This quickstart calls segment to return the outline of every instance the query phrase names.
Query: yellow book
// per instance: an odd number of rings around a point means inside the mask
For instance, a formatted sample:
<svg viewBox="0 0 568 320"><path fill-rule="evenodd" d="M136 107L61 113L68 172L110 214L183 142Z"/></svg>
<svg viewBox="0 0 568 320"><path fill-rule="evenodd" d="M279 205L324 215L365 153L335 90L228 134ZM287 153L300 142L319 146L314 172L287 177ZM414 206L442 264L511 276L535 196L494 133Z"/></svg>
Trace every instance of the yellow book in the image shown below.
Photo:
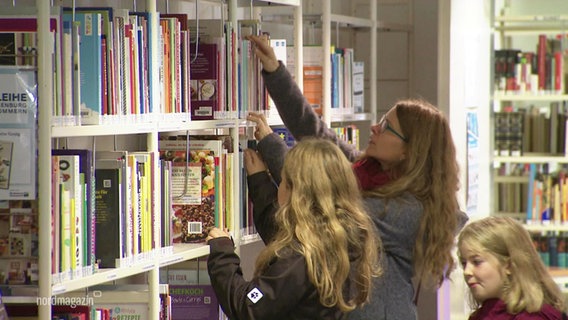
<svg viewBox="0 0 568 320"><path fill-rule="evenodd" d="M77 269L77 258L75 253L77 250L77 239L74 232L75 228L76 215L78 214L75 209L75 199L71 197L70 202L70 220L71 222L69 228L70 226L70 246L71 266L71 270L74 271Z"/></svg>
<svg viewBox="0 0 568 320"><path fill-rule="evenodd" d="M61 184L60 187L60 197L61 213L60 222L61 220L60 231L61 240L60 247L60 272L65 273L71 271L71 244L72 240L71 233L71 218L72 214L71 212L72 204L69 190L65 190Z"/></svg>

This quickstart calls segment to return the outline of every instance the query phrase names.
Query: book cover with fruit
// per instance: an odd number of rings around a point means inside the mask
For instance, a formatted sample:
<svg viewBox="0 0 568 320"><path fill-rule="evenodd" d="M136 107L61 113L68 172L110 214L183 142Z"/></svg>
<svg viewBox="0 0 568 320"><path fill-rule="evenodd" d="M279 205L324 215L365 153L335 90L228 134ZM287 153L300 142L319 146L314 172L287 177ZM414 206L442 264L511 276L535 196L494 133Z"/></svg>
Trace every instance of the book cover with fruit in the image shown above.
<svg viewBox="0 0 568 320"><path fill-rule="evenodd" d="M215 227L215 206L219 204L215 196L215 184L219 174L217 166L223 147L221 140L190 140L189 144L184 140L159 140L160 159L173 162L171 179L172 183L172 243L191 243L204 241L210 228Z"/></svg>

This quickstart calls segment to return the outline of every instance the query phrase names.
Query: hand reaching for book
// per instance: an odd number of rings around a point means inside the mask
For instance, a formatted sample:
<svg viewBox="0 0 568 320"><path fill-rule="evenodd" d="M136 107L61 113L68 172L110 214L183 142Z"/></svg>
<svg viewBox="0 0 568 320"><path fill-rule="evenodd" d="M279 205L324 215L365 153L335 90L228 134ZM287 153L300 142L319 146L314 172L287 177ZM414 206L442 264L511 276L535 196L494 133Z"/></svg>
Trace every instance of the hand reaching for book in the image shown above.
<svg viewBox="0 0 568 320"><path fill-rule="evenodd" d="M206 242L208 242L213 239L223 237L231 238L231 237L227 230L222 230L216 227L214 227L210 229L210 230L207 237L206 238Z"/></svg>
<svg viewBox="0 0 568 320"><path fill-rule="evenodd" d="M255 150L251 149L245 149L244 152L244 163L247 174L249 176L259 172L262 172L267 170L267 168L264 162L260 156Z"/></svg>
<svg viewBox="0 0 568 320"><path fill-rule="evenodd" d="M255 122L256 124L256 128L254 134L257 141L263 140L262 139L273 132L268 123L264 114L260 113L253 112L249 112L247 119L249 121Z"/></svg>
<svg viewBox="0 0 568 320"><path fill-rule="evenodd" d="M254 44L255 51L254 51L256 55L260 60L263 66L263 69L267 72L273 72L279 67L279 63L273 49L270 45L267 35L254 36L256 35L250 35L245 37Z"/></svg>

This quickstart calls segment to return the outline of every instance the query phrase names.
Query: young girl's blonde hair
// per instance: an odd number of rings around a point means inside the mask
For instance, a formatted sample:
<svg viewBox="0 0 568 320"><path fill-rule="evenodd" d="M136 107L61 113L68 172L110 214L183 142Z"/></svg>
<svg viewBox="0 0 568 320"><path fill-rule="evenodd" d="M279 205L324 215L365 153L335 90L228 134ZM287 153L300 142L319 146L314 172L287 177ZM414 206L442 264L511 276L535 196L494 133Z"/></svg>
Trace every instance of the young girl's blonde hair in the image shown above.
<svg viewBox="0 0 568 320"><path fill-rule="evenodd" d="M364 209L357 182L350 163L337 146L326 140L311 138L304 138L291 149L286 156L282 171L282 179L290 192L289 201L280 207L274 218L279 230L272 240L260 253L256 263L256 274L262 273L274 258L285 254L290 249L303 255L306 260L308 273L311 281L317 288L322 305L329 307L336 306L343 311L350 311L368 301L372 287L372 277L377 276L381 273L378 260L378 252L381 247L380 239L376 235L373 223ZM344 296L350 291L349 297Z"/></svg>
<svg viewBox="0 0 568 320"><path fill-rule="evenodd" d="M535 249L529 233L519 222L507 217L489 217L472 222L463 229L458 238L458 249L465 248L476 253L487 253L497 258L504 271L507 266L509 271L502 274L506 278L502 299L507 306L507 312L514 314L524 311L531 312L539 311L544 302L563 312L565 308L563 296L558 286L549 274ZM479 308L481 303L470 297L470 304L475 309Z"/></svg>

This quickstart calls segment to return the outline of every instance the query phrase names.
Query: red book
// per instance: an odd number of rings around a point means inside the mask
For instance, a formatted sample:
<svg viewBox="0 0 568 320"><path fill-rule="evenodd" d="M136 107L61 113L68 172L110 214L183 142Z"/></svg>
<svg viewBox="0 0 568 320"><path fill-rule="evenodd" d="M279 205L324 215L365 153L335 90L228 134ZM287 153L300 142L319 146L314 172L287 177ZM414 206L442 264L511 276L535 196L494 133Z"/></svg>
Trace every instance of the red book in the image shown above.
<svg viewBox="0 0 568 320"><path fill-rule="evenodd" d="M539 35L539 40L538 44L537 57L538 69L537 67L538 75L538 90L546 90L546 60L547 44L547 40L546 35Z"/></svg>
<svg viewBox="0 0 568 320"><path fill-rule="evenodd" d="M191 120L210 120L214 119L214 111L218 110L218 99L219 95L218 76L218 51L217 44L199 43L197 54L191 66L190 72L191 104ZM195 53L195 44L190 44L190 52Z"/></svg>

